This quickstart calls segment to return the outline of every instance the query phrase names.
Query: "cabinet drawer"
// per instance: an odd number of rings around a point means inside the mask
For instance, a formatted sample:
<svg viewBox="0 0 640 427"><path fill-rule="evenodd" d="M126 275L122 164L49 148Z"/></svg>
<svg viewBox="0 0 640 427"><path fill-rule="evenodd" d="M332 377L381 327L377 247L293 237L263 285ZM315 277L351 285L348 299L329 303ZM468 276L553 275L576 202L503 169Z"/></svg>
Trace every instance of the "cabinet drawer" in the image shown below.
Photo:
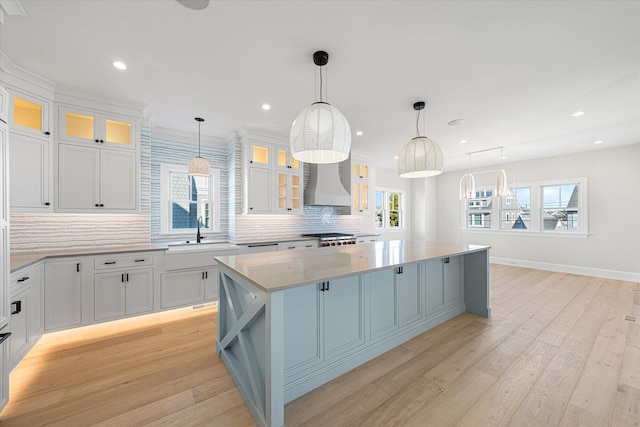
<svg viewBox="0 0 640 427"><path fill-rule="evenodd" d="M95 265L94 266L95 270L100 270L117 269L153 265L153 255L148 253L140 253L136 254L104 256L95 257L94 261Z"/></svg>
<svg viewBox="0 0 640 427"><path fill-rule="evenodd" d="M31 282L31 277L32 273L31 268L27 268L11 274L10 278L10 282L9 289L14 290L30 284Z"/></svg>

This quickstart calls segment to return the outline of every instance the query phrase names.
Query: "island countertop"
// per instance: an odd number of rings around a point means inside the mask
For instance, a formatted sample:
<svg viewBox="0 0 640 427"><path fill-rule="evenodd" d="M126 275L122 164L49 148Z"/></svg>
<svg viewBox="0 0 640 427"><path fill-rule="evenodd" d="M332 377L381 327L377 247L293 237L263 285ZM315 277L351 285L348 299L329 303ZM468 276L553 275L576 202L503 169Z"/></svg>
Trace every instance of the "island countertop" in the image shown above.
<svg viewBox="0 0 640 427"><path fill-rule="evenodd" d="M308 249L214 257L219 264L232 270L248 281L266 292L273 292L285 289L339 278L375 270L399 266L426 260L466 254L491 249L488 245L456 244L416 240L396 240L339 247Z"/></svg>

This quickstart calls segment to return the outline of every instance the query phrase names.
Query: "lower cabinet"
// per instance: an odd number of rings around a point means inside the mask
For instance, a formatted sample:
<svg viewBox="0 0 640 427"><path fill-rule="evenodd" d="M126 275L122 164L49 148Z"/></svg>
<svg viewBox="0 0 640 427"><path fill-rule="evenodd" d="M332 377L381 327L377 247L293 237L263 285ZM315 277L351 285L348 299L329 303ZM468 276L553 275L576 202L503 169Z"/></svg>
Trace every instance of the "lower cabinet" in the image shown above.
<svg viewBox="0 0 640 427"><path fill-rule="evenodd" d="M448 306L462 301L464 297L463 291L462 272L462 268L463 264L460 256L459 256L425 261L426 301L426 314L428 315L439 312Z"/></svg>
<svg viewBox="0 0 640 427"><path fill-rule="evenodd" d="M43 265L39 264L11 275L10 314L11 314L10 329L12 334L7 342L9 356L8 367L11 371L35 344L42 335L44 331L43 306Z"/></svg>
<svg viewBox="0 0 640 427"><path fill-rule="evenodd" d="M153 278L154 274L151 268L122 271L118 271L95 274L94 279L94 321L100 321L111 320L137 314L153 312Z"/></svg>
<svg viewBox="0 0 640 427"><path fill-rule="evenodd" d="M218 298L218 268L208 268L196 269L166 273L161 275L161 293L160 297L162 309L174 308L207 302L214 301Z"/></svg>
<svg viewBox="0 0 640 427"><path fill-rule="evenodd" d="M421 297L423 290L419 270L421 265L417 263L395 268L377 271L370 274L370 312L371 326L370 331L372 339L376 339L422 318Z"/></svg>
<svg viewBox="0 0 640 427"><path fill-rule="evenodd" d="M44 309L44 325L45 331L59 330L83 325L82 324L82 270L83 266L82 259L77 258L60 261L47 261L45 265Z"/></svg>
<svg viewBox="0 0 640 427"><path fill-rule="evenodd" d="M300 371L363 345L365 341L364 291L361 276L353 276L288 290L284 293L284 341L285 345L284 360L286 374Z"/></svg>

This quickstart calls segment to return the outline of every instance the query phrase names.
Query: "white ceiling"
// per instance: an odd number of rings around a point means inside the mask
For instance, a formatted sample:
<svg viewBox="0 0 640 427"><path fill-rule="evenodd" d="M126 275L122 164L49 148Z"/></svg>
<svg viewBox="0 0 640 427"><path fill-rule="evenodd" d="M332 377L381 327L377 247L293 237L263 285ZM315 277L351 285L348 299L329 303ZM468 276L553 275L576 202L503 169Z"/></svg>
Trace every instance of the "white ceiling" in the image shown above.
<svg viewBox="0 0 640 427"><path fill-rule="evenodd" d="M315 71L311 53L317 50L329 51L328 100L345 114L354 133L352 148L376 156L377 165L395 169L393 157L415 133L414 101L425 100L425 134L439 143L445 155L445 170L467 168L469 152L504 146L506 162L640 142L640 1L212 1L206 9L194 12L173 0L97 1L21 0L28 17L8 16L0 27L0 49L16 65L57 83L59 88L147 104L146 114L155 127L196 132L195 116L205 117L202 134L222 137L244 126L288 133L292 121L303 108L315 100ZM501 162L498 150L472 156L474 166ZM110 65L116 58L128 64L128 71L118 71ZM446 124L463 117L467 124L455 127ZM577 109L586 111L582 117L570 117ZM260 108L265 101L273 106L269 112Z"/></svg>

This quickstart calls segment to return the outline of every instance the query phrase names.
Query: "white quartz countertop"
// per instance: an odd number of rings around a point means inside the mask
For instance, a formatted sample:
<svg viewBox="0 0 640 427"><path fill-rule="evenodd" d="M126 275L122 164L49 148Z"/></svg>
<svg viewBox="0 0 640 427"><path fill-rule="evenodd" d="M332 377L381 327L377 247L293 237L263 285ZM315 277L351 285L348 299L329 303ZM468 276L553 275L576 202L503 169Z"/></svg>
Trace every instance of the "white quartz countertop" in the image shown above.
<svg viewBox="0 0 640 427"><path fill-rule="evenodd" d="M234 271L248 281L266 292L272 292L294 287L335 279L375 270L404 265L425 260L446 257L487 250L489 246L465 244L454 244L416 240L397 240L338 247L324 247L313 249L292 250L288 251L214 257L218 263Z"/></svg>

